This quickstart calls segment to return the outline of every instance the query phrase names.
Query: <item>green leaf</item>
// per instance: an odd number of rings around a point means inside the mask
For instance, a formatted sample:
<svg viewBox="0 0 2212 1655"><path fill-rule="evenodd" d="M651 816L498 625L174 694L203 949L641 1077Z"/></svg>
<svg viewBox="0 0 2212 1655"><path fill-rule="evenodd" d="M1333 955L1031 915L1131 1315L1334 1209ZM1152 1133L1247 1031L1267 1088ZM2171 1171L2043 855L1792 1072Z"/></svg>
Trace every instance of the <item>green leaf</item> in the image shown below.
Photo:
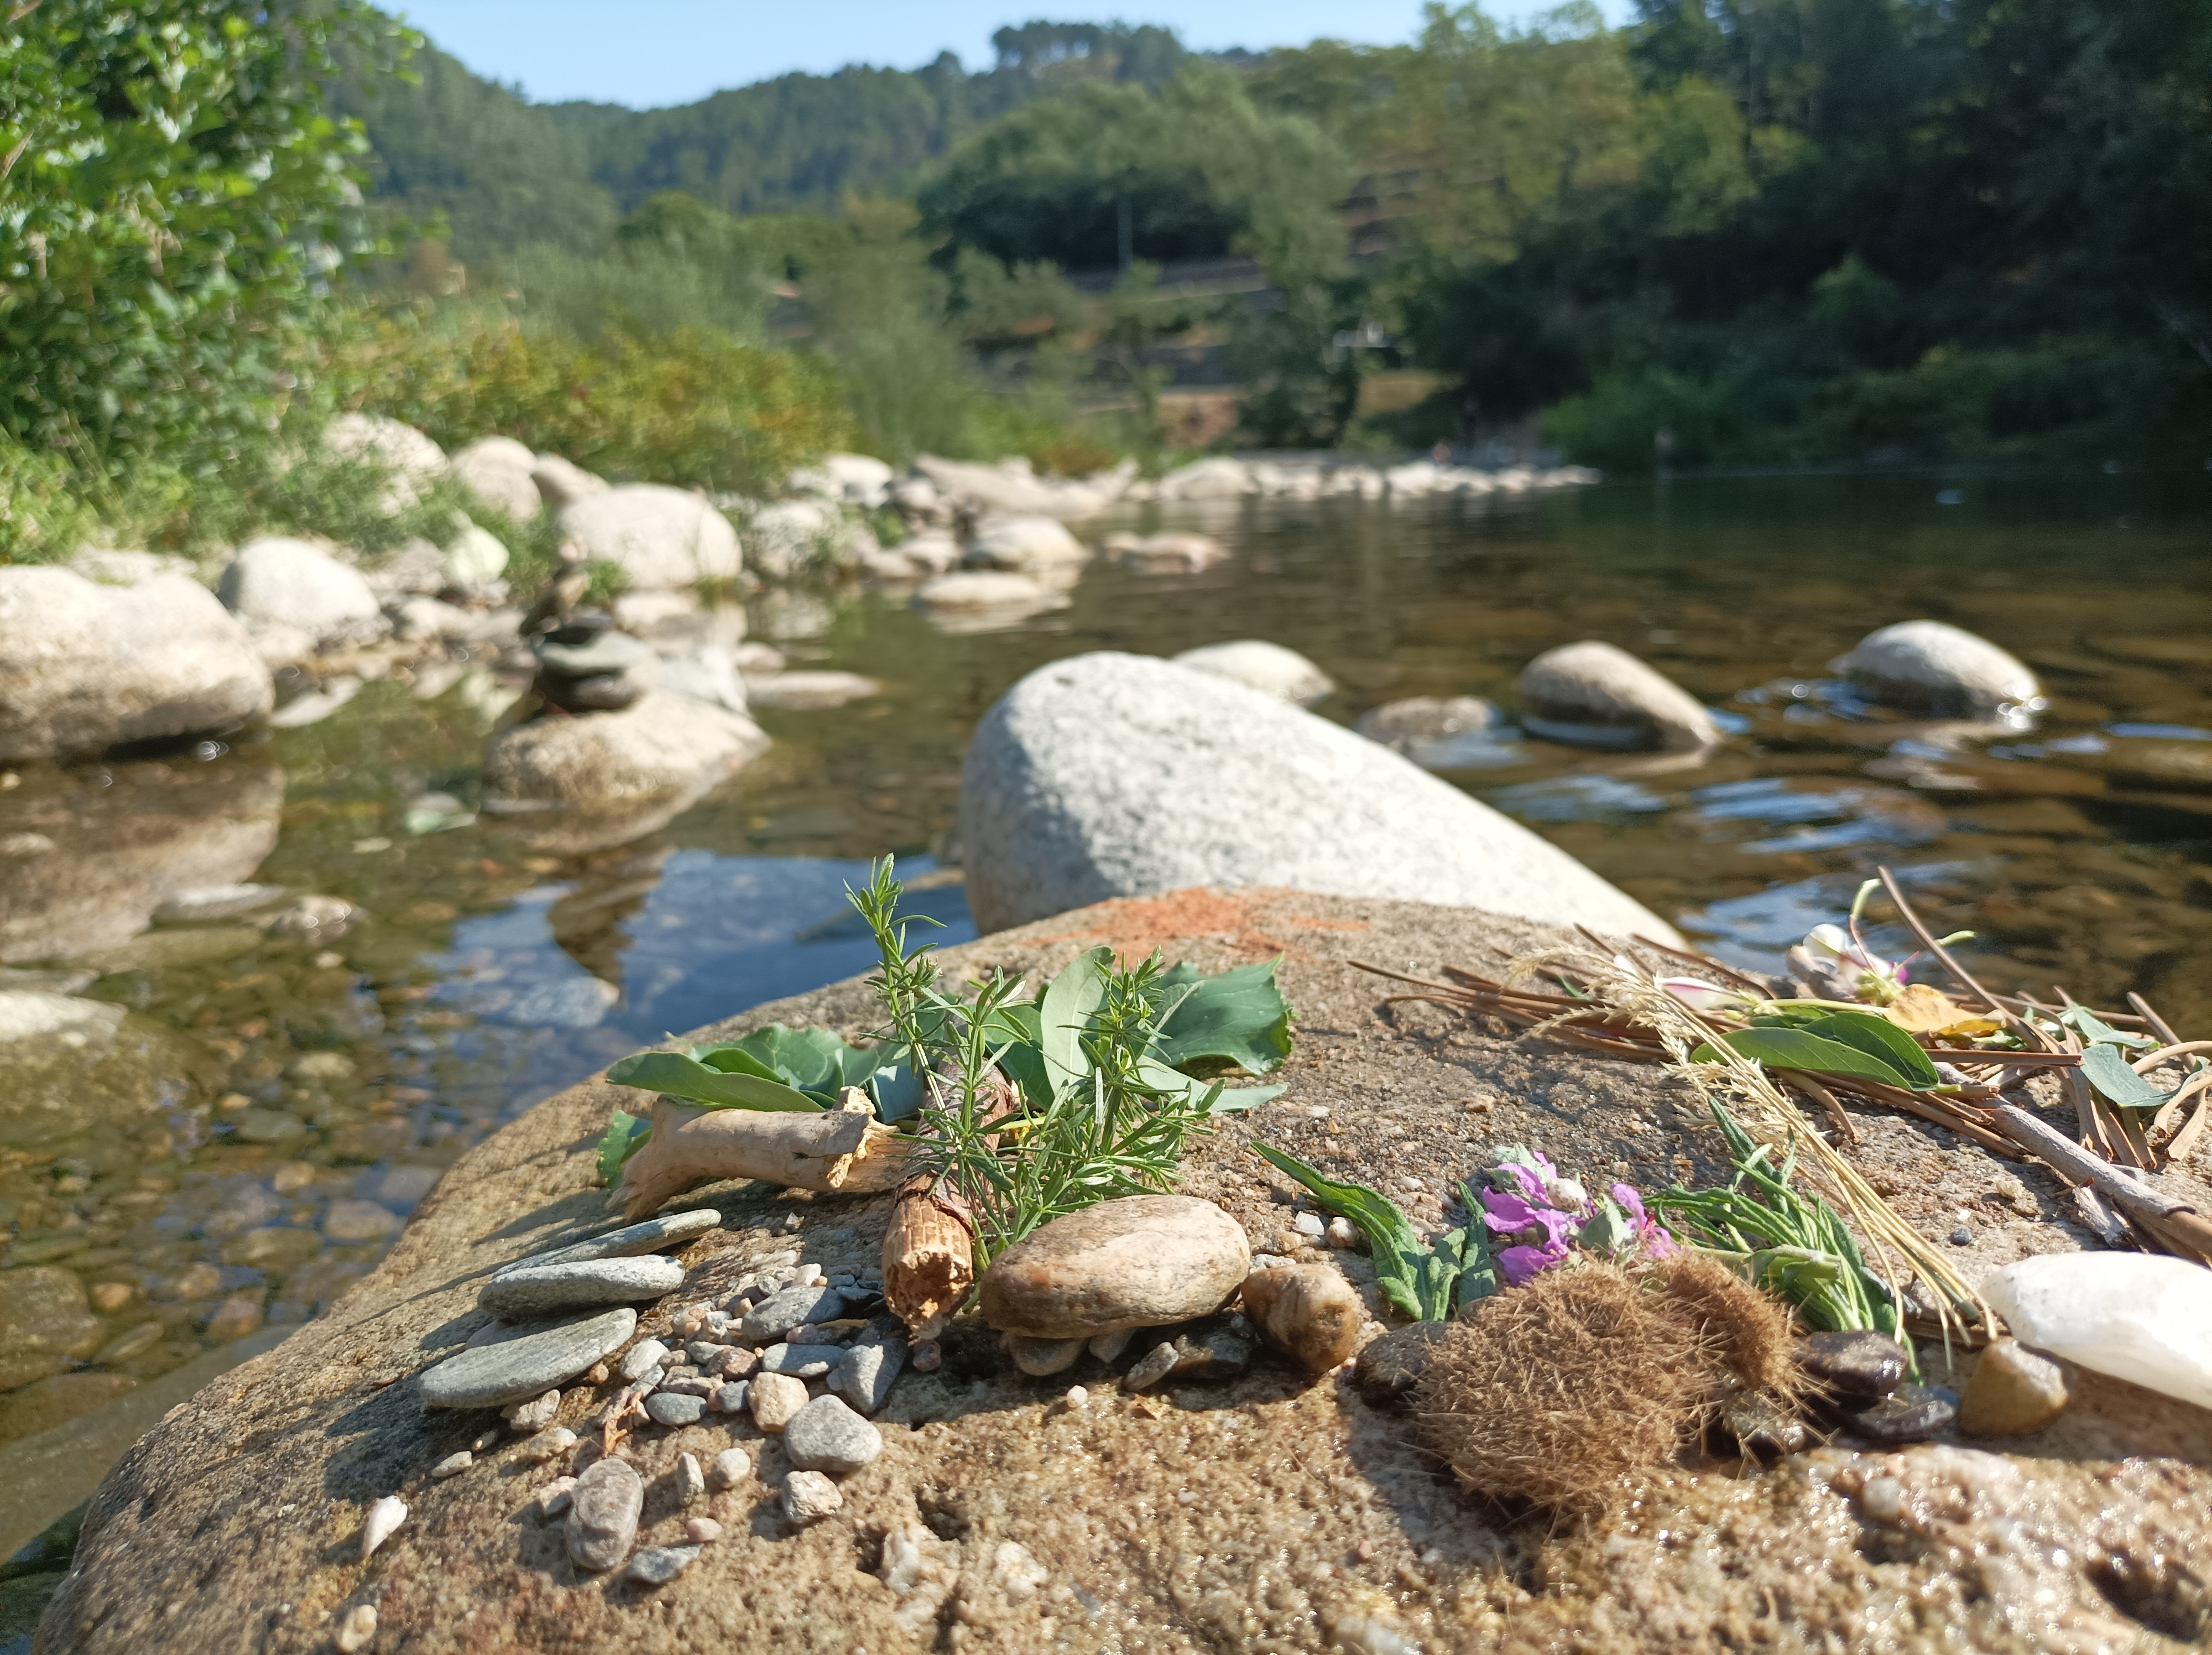
<svg viewBox="0 0 2212 1655"><path fill-rule="evenodd" d="M878 1064L875 1054L850 1046L833 1031L817 1026L798 1031L776 1023L741 1037L734 1045L766 1065L771 1078L780 1078L800 1091L835 1094L845 1085L860 1083L848 1075L872 1074ZM712 1067L721 1067L708 1053L700 1056Z"/></svg>
<svg viewBox="0 0 2212 1655"><path fill-rule="evenodd" d="M647 1120L617 1110L612 1113L609 1128L601 1139L598 1152L598 1171L603 1186L611 1189L619 1182L623 1165L650 1137L652 1129Z"/></svg>
<svg viewBox="0 0 2212 1655"><path fill-rule="evenodd" d="M1279 961L1269 961L1208 976L1186 962L1177 964L1158 979L1163 989L1188 990L1164 1019L1153 1048L1163 1062L1195 1074L1200 1067L1238 1066L1255 1074L1268 1073L1290 1055L1291 1009L1280 993L1275 978Z"/></svg>
<svg viewBox="0 0 2212 1655"><path fill-rule="evenodd" d="M1306 1162L1256 1141L1249 1147L1305 1187L1325 1209L1358 1226L1369 1241L1379 1290L1389 1302L1414 1320L1441 1320L1449 1314L1460 1268L1455 1260L1465 1246L1465 1232L1452 1232L1439 1244L1449 1244L1452 1256L1442 1256L1425 1244L1399 1208L1378 1192L1363 1186L1332 1181Z"/></svg>
<svg viewBox="0 0 2212 1655"><path fill-rule="evenodd" d="M1053 1096L1088 1075L1091 1067L1080 1039L1104 999L1113 952L1103 945L1078 956L1048 984L1038 1002L1039 1044Z"/></svg>
<svg viewBox="0 0 2212 1655"><path fill-rule="evenodd" d="M1723 1040L1737 1053L1770 1067L1852 1075L1897 1086L1911 1086L1911 1080L1890 1062L1852 1045L1796 1029L1755 1026L1723 1034ZM1723 1060L1711 1044L1705 1044L1691 1054L1693 1062L1717 1062Z"/></svg>
<svg viewBox="0 0 2212 1655"><path fill-rule="evenodd" d="M2074 1005L2061 1013L2058 1021L2078 1032L2086 1043L2126 1048L2148 1050L2157 1044L2150 1037L2125 1033L2104 1022L2086 1007Z"/></svg>
<svg viewBox="0 0 2212 1655"><path fill-rule="evenodd" d="M773 1111L821 1111L823 1104L770 1074L765 1078L751 1071L766 1067L738 1048L720 1048L712 1055L732 1067L716 1068L685 1054L656 1051L636 1053L609 1068L606 1079L611 1083L659 1092L687 1102L717 1108L744 1108Z"/></svg>
<svg viewBox="0 0 2212 1655"><path fill-rule="evenodd" d="M2136 1073L2115 1045L2100 1043L2087 1046L2082 1056L2081 1072L2098 1092L2116 1104L2134 1109L2157 1109L2168 1101L2168 1096Z"/></svg>
<svg viewBox="0 0 2212 1655"><path fill-rule="evenodd" d="M1237 1087L1221 1086L1208 1112L1218 1115L1248 1111L1270 1100L1288 1088L1281 1084Z"/></svg>
<svg viewBox="0 0 2212 1655"><path fill-rule="evenodd" d="M1837 1013L1806 1025L1806 1032L1854 1047L1890 1064L1907 1078L1905 1083L1916 1091L1942 1084L1931 1058L1907 1031L1886 1018L1869 1013Z"/></svg>

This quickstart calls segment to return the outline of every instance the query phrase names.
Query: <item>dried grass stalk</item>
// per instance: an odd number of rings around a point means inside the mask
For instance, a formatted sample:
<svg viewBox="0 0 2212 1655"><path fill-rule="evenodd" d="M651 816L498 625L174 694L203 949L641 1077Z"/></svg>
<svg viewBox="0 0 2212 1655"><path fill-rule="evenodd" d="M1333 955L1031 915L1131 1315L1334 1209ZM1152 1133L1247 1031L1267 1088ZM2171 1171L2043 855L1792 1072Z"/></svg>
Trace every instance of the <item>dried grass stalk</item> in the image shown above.
<svg viewBox="0 0 2212 1655"><path fill-rule="evenodd" d="M907 1324L915 1342L936 1338L972 1289L975 1280L973 1223L966 1204L936 1177L924 1172L908 1177L900 1188L884 1244L882 1263L886 1305Z"/></svg>

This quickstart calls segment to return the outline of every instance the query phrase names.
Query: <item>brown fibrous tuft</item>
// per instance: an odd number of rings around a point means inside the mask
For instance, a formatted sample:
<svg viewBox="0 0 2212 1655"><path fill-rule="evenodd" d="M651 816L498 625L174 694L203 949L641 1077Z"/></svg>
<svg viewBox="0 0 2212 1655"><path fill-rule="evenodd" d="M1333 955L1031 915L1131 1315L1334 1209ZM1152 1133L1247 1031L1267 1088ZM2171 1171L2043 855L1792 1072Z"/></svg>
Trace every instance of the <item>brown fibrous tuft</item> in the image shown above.
<svg viewBox="0 0 2212 1655"><path fill-rule="evenodd" d="M1789 1406L1804 1399L1804 1378L1792 1355L1796 1334L1790 1312L1784 1301L1753 1285L1718 1260L1698 1253L1684 1253L1659 1263L1652 1269L1673 1315L1704 1332L1717 1360L1743 1386Z"/></svg>

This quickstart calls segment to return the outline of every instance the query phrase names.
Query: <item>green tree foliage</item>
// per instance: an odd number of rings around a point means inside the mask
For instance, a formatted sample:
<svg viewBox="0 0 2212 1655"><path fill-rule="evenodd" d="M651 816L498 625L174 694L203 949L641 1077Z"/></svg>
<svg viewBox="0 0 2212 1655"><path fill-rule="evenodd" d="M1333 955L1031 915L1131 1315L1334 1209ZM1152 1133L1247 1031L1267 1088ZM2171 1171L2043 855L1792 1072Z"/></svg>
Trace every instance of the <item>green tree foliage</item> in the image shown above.
<svg viewBox="0 0 2212 1655"><path fill-rule="evenodd" d="M352 0L268 6L236 0L151 0L126 8L86 0L13 4L0 26L0 434L69 456L77 470L95 470L149 449L188 450L210 463L262 435L287 404L289 361L319 315L326 278L362 234L349 167L364 147L358 128L324 113L317 85L342 44L356 62L387 61L406 45L405 33Z"/></svg>

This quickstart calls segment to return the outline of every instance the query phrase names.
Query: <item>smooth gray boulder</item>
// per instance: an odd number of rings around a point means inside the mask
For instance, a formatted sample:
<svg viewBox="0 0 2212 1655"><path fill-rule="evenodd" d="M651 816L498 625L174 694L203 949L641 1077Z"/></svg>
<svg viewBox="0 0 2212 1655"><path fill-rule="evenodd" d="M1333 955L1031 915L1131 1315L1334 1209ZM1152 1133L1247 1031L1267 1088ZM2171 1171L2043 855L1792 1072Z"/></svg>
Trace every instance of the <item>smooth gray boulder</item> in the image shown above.
<svg viewBox="0 0 2212 1655"><path fill-rule="evenodd" d="M1463 696L1408 697L1371 709L1358 719L1353 728L1360 734L1407 757L1424 769L1432 770L1493 767L1515 762L1521 755L1516 743L1498 734L1498 709L1485 698Z"/></svg>
<svg viewBox="0 0 2212 1655"><path fill-rule="evenodd" d="M1719 733L1707 710L1691 696L1641 660L1608 642L1585 641L1546 651L1525 666L1518 683L1522 724L1534 735L1571 745L1619 749L1656 746L1667 751L1696 751L1718 745Z"/></svg>
<svg viewBox="0 0 2212 1655"><path fill-rule="evenodd" d="M160 573L128 586L100 585L65 569L28 566L0 568L0 762L94 752L121 745L227 730L267 715L273 703L272 678L247 632L203 586L180 575Z"/></svg>
<svg viewBox="0 0 2212 1655"><path fill-rule="evenodd" d="M453 1408L502 1407L542 1396L545 1390L561 1386L626 1343L636 1328L636 1311L626 1305L614 1310L587 1311L555 1322L508 1329L427 1369L417 1382L423 1406Z"/></svg>
<svg viewBox="0 0 2212 1655"><path fill-rule="evenodd" d="M1374 742L1249 687L1167 661L1099 652L1054 663L1025 677L994 706L977 727L964 764L959 815L969 907L983 931L997 930L1109 897L1151 894L1193 886L1279 886L1336 895L1403 897L1676 941L1665 922L1537 836Z"/></svg>
<svg viewBox="0 0 2212 1655"><path fill-rule="evenodd" d="M377 595L363 575L306 541L282 535L256 538L240 549L220 578L216 593L226 607L250 626L266 624L296 628L318 639L368 639L380 636L386 627Z"/></svg>
<svg viewBox="0 0 2212 1655"><path fill-rule="evenodd" d="M1179 664L1248 685L1280 700L1297 705L1309 705L1327 697L1335 687L1332 679L1303 655L1283 646L1262 640L1239 640L1203 646L1182 652L1172 659Z"/></svg>
<svg viewBox="0 0 2212 1655"><path fill-rule="evenodd" d="M580 545L588 559L611 562L623 569L634 589L687 588L702 581L731 580L741 571L743 559L738 535L726 519L703 496L675 488L654 484L629 484L575 501L561 510L558 522L563 536Z"/></svg>
<svg viewBox="0 0 2212 1655"><path fill-rule="evenodd" d="M1948 624L1919 618L1877 629L1832 664L1834 668L1879 698L1905 709L1953 715L1990 715L2005 711L2032 712L2044 705L2041 689L2033 672L2013 655L1980 636Z"/></svg>
<svg viewBox="0 0 2212 1655"><path fill-rule="evenodd" d="M505 512L517 524L527 524L543 508L544 499L532 476L538 463L534 453L525 445L509 437L492 436L478 440L454 453L450 463L453 474L480 500Z"/></svg>
<svg viewBox="0 0 2212 1655"><path fill-rule="evenodd" d="M1069 568L1080 565L1089 560L1090 551L1056 518L1039 514L995 514L983 518L974 532L965 560L971 567L1021 572Z"/></svg>

